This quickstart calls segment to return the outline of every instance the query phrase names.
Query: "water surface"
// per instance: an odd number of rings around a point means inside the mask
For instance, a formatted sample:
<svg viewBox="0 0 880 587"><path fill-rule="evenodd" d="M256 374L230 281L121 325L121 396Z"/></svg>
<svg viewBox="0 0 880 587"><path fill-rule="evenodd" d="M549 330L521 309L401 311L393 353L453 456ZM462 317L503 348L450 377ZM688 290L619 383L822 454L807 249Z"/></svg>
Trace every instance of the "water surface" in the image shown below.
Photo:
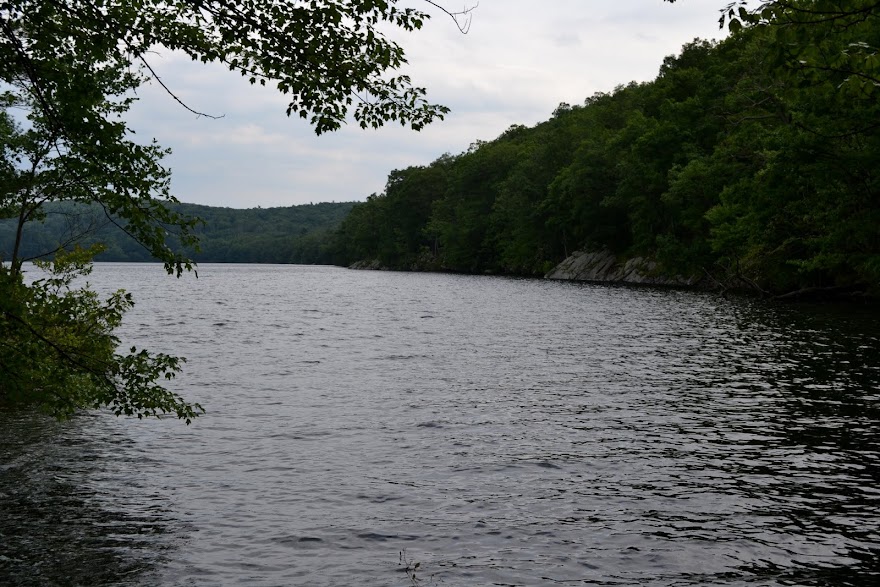
<svg viewBox="0 0 880 587"><path fill-rule="evenodd" d="M486 277L353 271L327 267L212 265L200 266L199 279L166 277L155 265L98 264L90 281L102 292L124 286L138 301L121 332L126 342L189 358L173 388L208 410L189 428L176 420L140 421L91 412L60 424L32 414L0 415L0 585L412 585L403 563L420 563L415 582L424 585L875 585L880 577L880 320L867 308L789 306L697 293Z"/></svg>

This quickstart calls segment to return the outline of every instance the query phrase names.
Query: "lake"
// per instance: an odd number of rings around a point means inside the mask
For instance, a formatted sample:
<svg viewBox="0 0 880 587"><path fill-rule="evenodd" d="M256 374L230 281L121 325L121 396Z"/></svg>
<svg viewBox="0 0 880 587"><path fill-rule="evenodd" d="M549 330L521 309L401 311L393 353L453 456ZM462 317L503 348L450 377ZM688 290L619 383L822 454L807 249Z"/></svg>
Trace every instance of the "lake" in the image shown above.
<svg viewBox="0 0 880 587"><path fill-rule="evenodd" d="M787 305L701 293L479 276L359 271L307 266L203 265L198 277L168 278L158 265L98 264L89 281L102 292L125 287L137 300L120 333L125 342L189 359L172 388L208 410L189 427L174 419L137 421L89 411L61 424L35 414L0 414L0 585L184 586L497 585L880 585L880 319L875 307Z"/></svg>

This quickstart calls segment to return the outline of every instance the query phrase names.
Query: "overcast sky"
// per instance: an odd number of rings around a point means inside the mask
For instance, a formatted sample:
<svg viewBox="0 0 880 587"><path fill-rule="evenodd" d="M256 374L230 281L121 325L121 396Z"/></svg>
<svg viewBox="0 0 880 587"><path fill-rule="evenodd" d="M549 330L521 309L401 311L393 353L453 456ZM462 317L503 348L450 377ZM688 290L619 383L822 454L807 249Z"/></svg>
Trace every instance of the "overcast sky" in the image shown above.
<svg viewBox="0 0 880 587"><path fill-rule="evenodd" d="M286 206L314 202L363 200L372 193L382 192L389 171L429 163L444 153L460 154L474 141L494 139L512 124L532 125L548 119L560 101L578 105L595 92L611 92L616 85L655 79L661 60L695 38L719 39L718 16L723 0L680 0L673 5L659 0L480 0L469 33L463 36L447 17L420 0L404 0L403 4L423 8L434 15L421 31L398 36L410 62L406 70L416 85L427 87L430 99L452 108L451 114L418 133L395 125L375 131L361 130L355 123L319 138L303 120L285 117L286 99L273 89L250 86L245 79L218 66L191 63L187 58L172 54L155 55L151 63L164 81L193 109L224 117L218 120L198 118L181 107L156 86L143 87L128 120L142 142L154 137L173 152L165 162L173 171L172 190L182 202L240 208ZM449 9L460 9L462 0L444 0Z"/></svg>

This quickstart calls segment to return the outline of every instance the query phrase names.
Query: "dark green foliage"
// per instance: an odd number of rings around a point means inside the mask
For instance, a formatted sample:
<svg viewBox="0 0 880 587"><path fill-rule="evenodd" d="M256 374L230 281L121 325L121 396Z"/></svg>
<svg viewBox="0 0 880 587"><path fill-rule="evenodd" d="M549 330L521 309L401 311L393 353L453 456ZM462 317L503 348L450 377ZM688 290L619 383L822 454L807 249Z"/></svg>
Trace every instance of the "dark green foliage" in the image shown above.
<svg viewBox="0 0 880 587"><path fill-rule="evenodd" d="M331 235L352 208L353 203L320 203L307 205L274 208L236 209L184 204L172 205L175 212L199 220L193 231L199 242L199 248L184 248L181 253L197 262L274 263L326 264L332 261L329 246ZM149 251L110 221L99 206L59 202L44 206L45 220L25 226L18 256L25 260L40 258L63 246L69 249L74 245L88 247L100 243L104 251L95 256L96 261L156 261ZM0 258L10 258L15 239L16 223L9 219L0 221ZM180 249L180 242L171 234L168 239L171 249Z"/></svg>
<svg viewBox="0 0 880 587"><path fill-rule="evenodd" d="M318 203L298 206L271 208L257 208L242 210L183 204L179 206L183 213L200 218L203 222L196 231L200 241L200 249L189 253L197 262L279 263L317 264L330 262L328 244L330 232L336 229L352 208L355 203Z"/></svg>
<svg viewBox="0 0 880 587"><path fill-rule="evenodd" d="M57 254L52 262L37 262L46 275L26 284L19 273L14 275L7 266L0 266L0 374L0 406L36 405L54 416L66 418L82 407L107 407L117 415L152 416L170 413L189 422L201 412L199 404L190 404L158 383L173 379L184 359L132 348L123 354L118 351L119 339L112 333L120 325L124 312L133 305L131 296L120 290L103 300L87 288L73 287L73 281L78 277L88 275L93 252L75 248L73 252Z"/></svg>
<svg viewBox="0 0 880 587"><path fill-rule="evenodd" d="M115 259L147 254L178 276L192 268L201 224L170 192L170 172L161 164L166 151L154 143L139 144L123 119L141 84L150 79L165 88L149 64L158 46L184 53L196 61L220 63L254 83L270 84L289 97L286 113L308 119L318 134L339 128L349 113L364 128L397 122L417 130L448 112L445 107L427 102L424 89L412 85L407 75L392 75L406 60L401 47L386 36L391 29L418 30L428 16L413 8L398 8L396 1L328 0L297 2L214 0L8 0L0 8L0 220L7 219L7 237L0 264L0 404L33 404L63 418L79 407L108 406L118 414L156 415L171 411L187 421L199 411L154 382L177 372L179 359L132 350L128 355L116 355L113 330L132 301L122 293L102 302L88 288L72 289L73 278L88 274L90 260L98 248L69 250L74 243L110 240L104 228L108 222L130 238L114 239L106 255ZM282 239L265 230L258 236L252 227L266 221L261 212L253 212L242 224L200 232L206 237L205 258L254 261L281 255L284 262L316 259L327 253L304 223L280 226L280 231L299 231ZM42 264L49 277L28 284L21 275L24 261L57 253L55 262ZM40 222L55 223L49 233L30 230ZM167 88L170 98L189 108Z"/></svg>
<svg viewBox="0 0 880 587"><path fill-rule="evenodd" d="M611 94L596 94L580 106L561 105L550 120L533 128L513 127L493 141L477 143L467 152L418 171L425 178L431 170L440 179L393 198L384 193L355 208L361 223L354 248L354 222L344 222L338 237L339 262L374 258L391 267L436 268L459 271L539 274L577 248L607 248L624 255L650 255L667 274L711 275L714 282L736 284L779 293L810 287L860 287L880 291L880 198L877 174L880 161L880 3L864 0L845 3L820 1L766 2L751 12L737 5L723 15L734 34L718 45L694 40L677 56L667 58L654 82L617 87ZM406 225L412 235L418 223L429 244L395 240L394 255L383 255L394 236L381 227L394 226L416 193L433 202L429 215L421 203ZM362 228L373 221L374 231Z"/></svg>

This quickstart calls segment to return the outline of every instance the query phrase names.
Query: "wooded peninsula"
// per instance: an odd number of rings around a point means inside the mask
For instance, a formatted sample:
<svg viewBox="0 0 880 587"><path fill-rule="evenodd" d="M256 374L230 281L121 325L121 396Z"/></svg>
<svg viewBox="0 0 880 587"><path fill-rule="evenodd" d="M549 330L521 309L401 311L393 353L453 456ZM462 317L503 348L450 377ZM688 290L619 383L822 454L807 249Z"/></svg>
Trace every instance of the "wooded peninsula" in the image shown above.
<svg viewBox="0 0 880 587"><path fill-rule="evenodd" d="M877 171L880 167L880 79L864 68L879 69L880 55L860 53L864 47L880 47L880 29L853 19L848 28L839 22L743 29L718 44L697 40L665 60L655 81L631 84L589 97L582 105L559 104L551 119L533 127L513 126L492 142L475 142L466 153L442 156L429 165L391 172L385 191L354 207L335 235L335 264L372 260L387 268L542 275L576 250L609 250L623 259L640 256L653 260L657 273L673 276L701 276L717 286L745 288L777 295L815 287L876 292L880 289L880 203Z"/></svg>
<svg viewBox="0 0 880 587"><path fill-rule="evenodd" d="M655 80L619 86L609 93L597 93L578 105L560 104L550 119L532 127L514 125L492 141L475 141L465 153L442 155L429 165L391 171L384 192L370 195L365 202L240 210L181 204L179 212L205 221L197 230L202 248L184 252L199 262L321 263L347 266L358 262L381 268L542 276L575 251L607 251L621 259L646 257L657 275L697 277L718 287L738 287L777 295L811 288L848 290L876 295L880 287L880 208L877 171L880 167L880 55L880 27L854 13L840 18L777 26L731 27L733 33L722 42L695 41L684 46L679 55L666 57ZM58 203L42 226L30 227L25 243L34 254L68 244L72 217L82 221L83 206ZM107 249L97 260L150 260L150 253L110 223L94 221L83 244L102 241ZM11 226L0 225L0 247L9 242Z"/></svg>

